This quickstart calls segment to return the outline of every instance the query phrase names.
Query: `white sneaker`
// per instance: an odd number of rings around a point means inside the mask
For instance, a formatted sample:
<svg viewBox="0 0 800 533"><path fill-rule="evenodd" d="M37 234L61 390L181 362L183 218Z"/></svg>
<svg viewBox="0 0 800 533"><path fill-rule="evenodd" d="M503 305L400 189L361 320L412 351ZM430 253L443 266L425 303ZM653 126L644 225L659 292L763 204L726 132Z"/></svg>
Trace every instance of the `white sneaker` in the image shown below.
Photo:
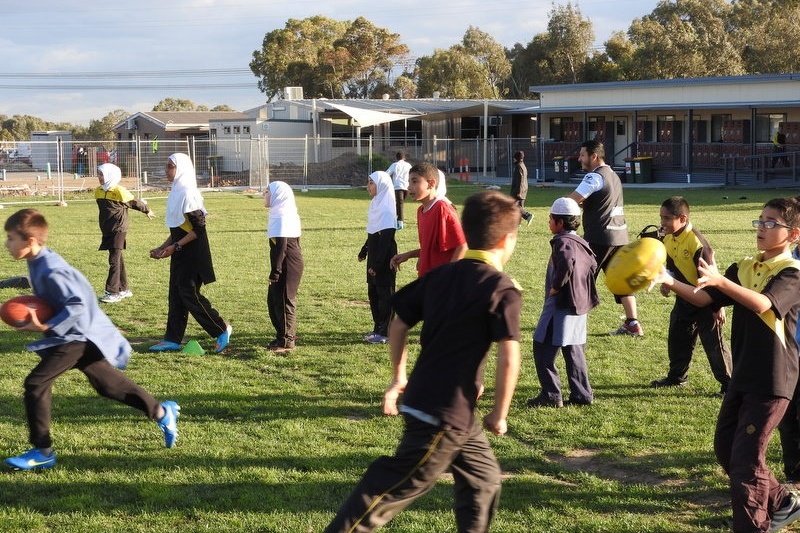
<svg viewBox="0 0 800 533"><path fill-rule="evenodd" d="M117 293L113 294L107 293L99 299L100 302L107 303L116 303L120 301L125 297L121 293Z"/></svg>
<svg viewBox="0 0 800 533"><path fill-rule="evenodd" d="M119 294L121 297L122 298L128 298L133 296L133 295L132 291L128 290L124 290L119 293Z"/></svg>

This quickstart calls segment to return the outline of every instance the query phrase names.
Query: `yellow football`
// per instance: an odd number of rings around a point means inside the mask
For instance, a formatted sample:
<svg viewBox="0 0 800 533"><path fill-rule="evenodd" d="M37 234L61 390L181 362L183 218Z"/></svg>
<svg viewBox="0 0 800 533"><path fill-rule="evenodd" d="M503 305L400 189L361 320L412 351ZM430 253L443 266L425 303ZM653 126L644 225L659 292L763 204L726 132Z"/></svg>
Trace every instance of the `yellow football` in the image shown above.
<svg viewBox="0 0 800 533"><path fill-rule="evenodd" d="M659 272L666 259L666 249L661 241L654 238L644 237L620 248L611 258L605 272L605 279L608 289L615 295L630 295L641 289L646 288Z"/></svg>

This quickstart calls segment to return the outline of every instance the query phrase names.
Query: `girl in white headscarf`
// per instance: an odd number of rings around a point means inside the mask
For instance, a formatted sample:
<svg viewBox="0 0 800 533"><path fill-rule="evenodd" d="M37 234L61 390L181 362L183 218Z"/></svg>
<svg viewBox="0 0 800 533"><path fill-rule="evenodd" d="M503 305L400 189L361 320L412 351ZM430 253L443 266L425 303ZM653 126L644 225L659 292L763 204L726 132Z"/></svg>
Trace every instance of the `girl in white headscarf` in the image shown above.
<svg viewBox="0 0 800 533"><path fill-rule="evenodd" d="M387 172L377 171L369 176L367 190L372 199L369 206L367 226L367 239L358 256L359 261L367 260L367 273L368 295L374 326L373 331L364 336L365 341L375 344L388 342L388 329L392 316L390 298L395 291L396 281L396 273L390 266L390 259L398 253L395 238L397 214L392 178Z"/></svg>
<svg viewBox="0 0 800 533"><path fill-rule="evenodd" d="M122 176L120 168L110 162L98 166L98 176L99 186L93 191L99 210L99 225L102 236L99 250L108 250L109 254L108 262L109 270L105 286L105 293L99 298L102 303L114 303L132 295L129 286L123 256L123 251L126 247L126 237L129 226L128 213L129 207L144 213L151 219L155 216L145 201L136 199L127 189L120 184Z"/></svg>
<svg viewBox="0 0 800 533"><path fill-rule="evenodd" d="M218 354L228 346L232 329L200 292L202 285L214 282L215 276L206 228L206 212L202 196L197 188L194 165L187 154L176 153L169 156L166 166L166 176L172 187L167 199L166 222L170 235L161 246L150 251L150 257L157 259L171 257L167 324L164 340L149 348L153 351L180 351L189 313L207 333L216 339L215 350Z"/></svg>
<svg viewBox="0 0 800 533"><path fill-rule="evenodd" d="M296 333L296 316L297 294L304 267L304 263L300 244L301 226L293 192L289 185L279 180L270 183L264 194L264 205L270 209L268 223L268 236L271 268L268 280L267 303L269 317L276 332L276 338L269 343L268 348L277 353L284 353L295 349Z"/></svg>

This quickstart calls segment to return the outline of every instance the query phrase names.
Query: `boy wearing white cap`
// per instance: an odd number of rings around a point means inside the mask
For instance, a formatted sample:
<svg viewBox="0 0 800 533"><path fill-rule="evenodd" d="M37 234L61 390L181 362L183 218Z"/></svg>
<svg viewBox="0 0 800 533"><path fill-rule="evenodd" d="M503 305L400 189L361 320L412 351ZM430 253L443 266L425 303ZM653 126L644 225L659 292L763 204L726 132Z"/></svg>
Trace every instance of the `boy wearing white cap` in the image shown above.
<svg viewBox="0 0 800 533"><path fill-rule="evenodd" d="M581 209L574 199L567 197L557 199L550 208L549 228L554 237L550 242L552 251L547 267L544 306L533 336L533 352L537 374L541 387L541 393L527 402L528 407L563 407L559 375L555 365L555 359L560 348L565 360L570 393L569 403L576 405L590 405L593 401L593 392L589 383L585 351L588 312L600 303L595 285L596 259L587 242L575 232L580 227Z"/></svg>

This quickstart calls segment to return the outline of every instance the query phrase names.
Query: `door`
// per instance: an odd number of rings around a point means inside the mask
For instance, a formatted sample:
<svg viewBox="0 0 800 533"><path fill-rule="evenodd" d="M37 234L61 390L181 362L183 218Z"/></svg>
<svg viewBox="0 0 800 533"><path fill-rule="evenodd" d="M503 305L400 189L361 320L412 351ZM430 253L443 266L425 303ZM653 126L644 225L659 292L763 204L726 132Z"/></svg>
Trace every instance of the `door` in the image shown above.
<svg viewBox="0 0 800 533"><path fill-rule="evenodd" d="M629 154L629 150L624 149L631 142L628 135L629 129L629 118L625 116L616 116L613 118L614 122L614 144L615 150L620 153L615 154L606 154L608 155L614 156L614 161L610 163L614 166L624 166L624 160Z"/></svg>

